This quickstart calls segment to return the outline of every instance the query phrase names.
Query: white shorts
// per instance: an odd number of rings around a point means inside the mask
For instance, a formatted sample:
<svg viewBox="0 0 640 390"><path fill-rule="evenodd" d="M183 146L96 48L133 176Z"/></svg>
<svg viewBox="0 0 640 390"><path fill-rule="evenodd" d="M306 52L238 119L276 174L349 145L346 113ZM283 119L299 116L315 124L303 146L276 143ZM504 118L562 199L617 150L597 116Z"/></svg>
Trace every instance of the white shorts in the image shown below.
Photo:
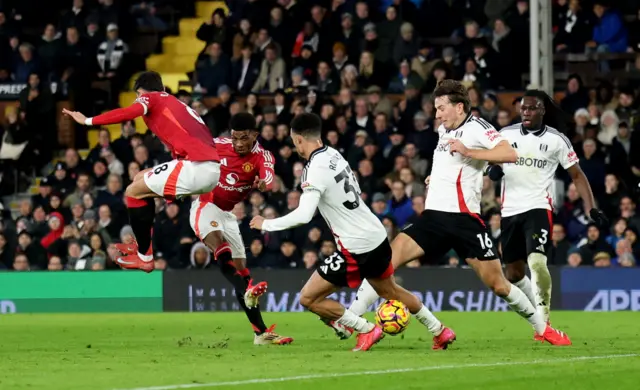
<svg viewBox="0 0 640 390"><path fill-rule="evenodd" d="M186 160L172 160L172 161L155 166L143 176L145 183L149 189L158 195L167 198L174 198L189 195L201 194L210 192L214 189L218 182L220 174L220 163L210 161L200 162L194 162Z"/></svg>
<svg viewBox="0 0 640 390"><path fill-rule="evenodd" d="M201 202L198 198L192 202L190 213L190 224L197 237L202 240L210 233L214 231L221 231L224 238L230 245L233 258L246 258L246 253L244 244L236 217L232 212L224 211L214 204L209 202Z"/></svg>

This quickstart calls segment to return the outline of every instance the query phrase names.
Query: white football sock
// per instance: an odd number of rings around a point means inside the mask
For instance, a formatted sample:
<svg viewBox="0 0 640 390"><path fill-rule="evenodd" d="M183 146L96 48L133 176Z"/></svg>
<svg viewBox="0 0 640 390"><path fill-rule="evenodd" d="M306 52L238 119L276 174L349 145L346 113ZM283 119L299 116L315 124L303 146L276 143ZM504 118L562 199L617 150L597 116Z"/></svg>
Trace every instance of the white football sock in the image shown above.
<svg viewBox="0 0 640 390"><path fill-rule="evenodd" d="M512 284L517 287L525 294L532 304L536 305L536 297L533 291L533 289L531 281L528 276L525 275L524 278L517 282Z"/></svg>
<svg viewBox="0 0 640 390"><path fill-rule="evenodd" d="M504 299L514 311L527 320L534 328L537 334L543 334L546 328L546 324L542 315L536 311L532 303L528 300L526 295L517 287L515 285L511 285L511 289L508 295Z"/></svg>
<svg viewBox="0 0 640 390"><path fill-rule="evenodd" d="M548 322L550 314L550 305L552 285L552 279L547 264L547 257L540 253L531 253L527 260L531 273L533 285L533 290L535 293L535 302L537 310L541 313L545 321Z"/></svg>
<svg viewBox="0 0 640 390"><path fill-rule="evenodd" d="M444 328L440 321L426 308L423 304L422 307L414 316L418 319L417 320L427 327L430 332L435 336L437 336L441 334Z"/></svg>
<svg viewBox="0 0 640 390"><path fill-rule="evenodd" d="M377 293L366 279L364 279L361 284L358 290L356 298L350 305L349 310L356 314L356 315L361 316L365 314L367 310L379 297Z"/></svg>
<svg viewBox="0 0 640 390"><path fill-rule="evenodd" d="M352 328L360 333L367 333L373 329L374 325L365 319L359 316L346 308L344 314L336 321L345 326Z"/></svg>

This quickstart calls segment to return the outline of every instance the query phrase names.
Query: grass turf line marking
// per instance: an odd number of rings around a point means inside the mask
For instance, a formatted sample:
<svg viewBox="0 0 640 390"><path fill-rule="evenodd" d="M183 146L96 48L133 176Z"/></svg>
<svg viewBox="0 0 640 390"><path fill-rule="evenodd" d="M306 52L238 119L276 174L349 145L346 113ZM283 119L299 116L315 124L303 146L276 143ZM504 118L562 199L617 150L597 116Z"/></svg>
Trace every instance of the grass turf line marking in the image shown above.
<svg viewBox="0 0 640 390"><path fill-rule="evenodd" d="M355 376L388 374L442 370L472 368L492 367L526 365L548 364L607 359L616 359L630 357L640 357L640 354L619 354L617 355L581 356L568 358L550 359L545 359L526 361L485 363L478 363L451 365L430 366L411 368L405 368L381 370L352 372L315 374L275 378L264 378L245 380L207 383L196 383L173 385L132 388L119 390L169 390L186 389L208 387L234 386L254 384L295 381L302 380L335 378Z"/></svg>

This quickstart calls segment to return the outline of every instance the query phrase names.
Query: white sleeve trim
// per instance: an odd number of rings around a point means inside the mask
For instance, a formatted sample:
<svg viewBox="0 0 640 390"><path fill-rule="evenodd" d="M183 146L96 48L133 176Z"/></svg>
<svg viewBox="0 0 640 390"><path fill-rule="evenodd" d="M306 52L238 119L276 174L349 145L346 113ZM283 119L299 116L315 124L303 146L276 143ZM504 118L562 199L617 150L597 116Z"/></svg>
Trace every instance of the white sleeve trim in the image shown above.
<svg viewBox="0 0 640 390"><path fill-rule="evenodd" d="M320 193L316 191L309 191L303 193L300 198L299 205L298 207L287 215L282 217L270 220L264 220L262 228L263 231L279 231L287 229L310 222L317 208L320 198Z"/></svg>
<svg viewBox="0 0 640 390"><path fill-rule="evenodd" d="M142 105L144 110L143 115L147 115L148 110L148 106L144 103L138 100L136 102Z"/></svg>
<svg viewBox="0 0 640 390"><path fill-rule="evenodd" d="M90 126L94 125L93 124L93 118L91 117L85 119L85 125Z"/></svg>

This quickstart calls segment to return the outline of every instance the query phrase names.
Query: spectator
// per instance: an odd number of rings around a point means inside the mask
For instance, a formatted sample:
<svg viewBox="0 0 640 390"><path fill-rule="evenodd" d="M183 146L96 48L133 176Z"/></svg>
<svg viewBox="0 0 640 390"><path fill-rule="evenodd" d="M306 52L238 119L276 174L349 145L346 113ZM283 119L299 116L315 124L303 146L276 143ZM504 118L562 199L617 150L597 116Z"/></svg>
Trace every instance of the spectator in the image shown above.
<svg viewBox="0 0 640 390"><path fill-rule="evenodd" d="M406 192L405 185L401 180L393 181L391 188L392 192L392 197L387 203L387 209L390 215L393 216L398 226L403 227L413 214L412 204L411 199L407 197Z"/></svg>
<svg viewBox="0 0 640 390"><path fill-rule="evenodd" d="M403 22L400 28L400 36L396 38L394 45L393 56L394 64L400 67L400 63L406 60L412 58L418 54L419 42L414 32L414 28L412 24L408 22Z"/></svg>
<svg viewBox="0 0 640 390"><path fill-rule="evenodd" d="M212 42L208 49L208 57L199 62L196 68L197 78L197 82L204 94L208 96L218 96L215 95L220 87L227 84L231 76L231 64L225 53L223 53L221 44L217 42Z"/></svg>
<svg viewBox="0 0 640 390"><path fill-rule="evenodd" d="M245 43L240 50L240 56L233 61L231 71L231 85L237 92L241 96L248 94L254 86L259 75L261 66L260 61L257 56L253 54L253 45L250 43Z"/></svg>
<svg viewBox="0 0 640 390"><path fill-rule="evenodd" d="M596 142L590 139L588 139L583 142L583 156L580 160L580 166L584 172L590 183L594 194L597 197L603 193L605 177L605 163L596 153Z"/></svg>
<svg viewBox="0 0 640 390"><path fill-rule="evenodd" d="M585 44L592 38L593 30L592 22L588 15L583 11L579 0L570 0L565 13L560 14L560 18L558 22L558 31L554 39L555 48L557 52L583 53L585 49Z"/></svg>
<svg viewBox="0 0 640 390"><path fill-rule="evenodd" d="M583 265L594 265L598 266L597 263L596 255L603 253L605 253L609 255L613 253L613 249L601 236L598 227L594 224L590 224L587 229L587 236L578 244Z"/></svg>
<svg viewBox="0 0 640 390"><path fill-rule="evenodd" d="M627 32L624 26L622 19L618 13L610 8L605 1L594 1L593 11L597 19L593 31L592 41L586 42L587 52L604 53L624 53L627 49ZM610 71L609 62L605 60L599 62L600 72L607 73Z"/></svg>
<svg viewBox="0 0 640 390"><path fill-rule="evenodd" d="M569 249L570 251L571 246L570 242L566 238L564 227L560 224L553 224L552 239L551 254L550 256L551 264L557 265L559 266L567 264Z"/></svg>
<svg viewBox="0 0 640 390"><path fill-rule="evenodd" d="M371 51L363 51L360 57L358 84L361 88L365 89L373 85L383 88L388 85L388 78L385 67L383 62L376 60Z"/></svg>
<svg viewBox="0 0 640 390"><path fill-rule="evenodd" d="M156 16L157 10L154 3L146 0L136 2L138 3L131 6L131 13L136 19L138 26L154 30L160 32L167 30L168 26L162 19Z"/></svg>
<svg viewBox="0 0 640 390"><path fill-rule="evenodd" d="M265 90L269 92L275 92L278 88L282 88L285 83L286 68L284 60L278 56L277 49L274 45L266 46L265 53L265 57L262 62L260 72L257 80L252 89L253 92L261 92Z"/></svg>
<svg viewBox="0 0 640 390"><path fill-rule="evenodd" d="M588 106L589 102L589 98L583 86L582 78L577 73L569 76L567 83L567 89L565 97L561 100L561 106L564 111L572 115L579 109Z"/></svg>
<svg viewBox="0 0 640 390"><path fill-rule="evenodd" d="M107 26L107 35L106 40L99 45L97 51L97 61L99 68L97 75L99 79L108 80L110 84L112 99L116 99L117 94L116 91L120 90L123 81L125 76L123 73L124 64L126 60L126 56L129 50L128 46L123 40L119 38L119 33L118 26L112 23ZM117 107L117 100L113 100L113 104Z"/></svg>
<svg viewBox="0 0 640 390"><path fill-rule="evenodd" d="M349 56L347 54L346 48L344 44L340 42L336 42L333 47L332 69L332 73L341 75L343 70L346 66L350 64ZM357 54L356 56L352 56L352 58L358 58Z"/></svg>
<svg viewBox="0 0 640 390"><path fill-rule="evenodd" d="M257 39L257 33L252 30L251 22L247 19L242 19L239 24L239 30L233 38L233 44L232 59L237 59L242 56L241 52L244 47L248 46L252 47Z"/></svg>
<svg viewBox="0 0 640 390"><path fill-rule="evenodd" d="M65 32L68 28L73 27L77 29L81 29L85 25L85 21L89 14L84 4L84 0L73 0L72 8L64 13L61 18L60 23L60 30Z"/></svg>
<svg viewBox="0 0 640 390"><path fill-rule="evenodd" d="M617 248L618 241L625 239L624 234L628 227L626 219L622 218L618 218L618 219L614 221L613 226L612 224L611 234L605 238L606 242L613 248Z"/></svg>
<svg viewBox="0 0 640 390"><path fill-rule="evenodd" d="M617 135L618 131L619 119L614 110L607 110L603 112L600 120L601 126L600 130L597 136L598 141L607 146L611 146L613 140Z"/></svg>
<svg viewBox="0 0 640 390"><path fill-rule="evenodd" d="M206 269L210 267L211 261L211 252L204 243L200 242L196 242L191 248L190 255L190 265L186 268L193 269Z"/></svg>
<svg viewBox="0 0 640 390"><path fill-rule="evenodd" d="M386 9L385 14L385 20L377 24L377 30L380 41L380 44L387 52L394 53L394 46L397 41L398 35L401 29L401 25L403 25L403 19L399 17L397 8L393 5L389 5Z"/></svg>
<svg viewBox="0 0 640 390"><path fill-rule="evenodd" d="M418 47L418 52L416 56L411 60L411 70L417 73L421 77L423 84L428 79L431 72L436 63L440 60L434 57L432 47L427 40L423 40Z"/></svg>
<svg viewBox="0 0 640 390"><path fill-rule="evenodd" d="M62 233L64 228L64 219L61 214L56 212L52 212L49 216L48 224L50 231L47 235L42 238L41 243L43 248L47 249L56 241L62 237Z"/></svg>
<svg viewBox="0 0 640 390"><path fill-rule="evenodd" d="M406 60L402 60L399 65L399 74L396 76L391 78L391 81L388 88L389 92L394 93L403 93L407 85L414 85L417 89L421 89L423 82L419 75L415 72L411 70L409 62Z"/></svg>
<svg viewBox="0 0 640 390"><path fill-rule="evenodd" d="M340 86L332 73L330 65L325 61L319 61L317 68L317 76L315 82L315 84L319 92L328 95L334 95L338 93Z"/></svg>
<svg viewBox="0 0 640 390"><path fill-rule="evenodd" d="M34 56L34 52L35 48L30 43L22 43L19 47L19 52L20 58L14 63L14 80L19 83L27 83L31 74L38 74L41 70L38 62Z"/></svg>
<svg viewBox="0 0 640 390"><path fill-rule="evenodd" d="M205 42L205 48L201 54L202 57L212 43L220 44L223 51L228 52L230 48L222 46L227 42L230 35L227 30L226 21L226 17L223 9L219 8L212 13L211 18L202 24L196 33L196 37L200 40Z"/></svg>
<svg viewBox="0 0 640 390"><path fill-rule="evenodd" d="M44 32L41 38L41 41L38 48L38 56L42 61L42 70L46 80L49 80L56 68L57 64L60 59L59 56L62 46L59 37L60 39L61 34L57 32L55 26L51 23L46 25Z"/></svg>

